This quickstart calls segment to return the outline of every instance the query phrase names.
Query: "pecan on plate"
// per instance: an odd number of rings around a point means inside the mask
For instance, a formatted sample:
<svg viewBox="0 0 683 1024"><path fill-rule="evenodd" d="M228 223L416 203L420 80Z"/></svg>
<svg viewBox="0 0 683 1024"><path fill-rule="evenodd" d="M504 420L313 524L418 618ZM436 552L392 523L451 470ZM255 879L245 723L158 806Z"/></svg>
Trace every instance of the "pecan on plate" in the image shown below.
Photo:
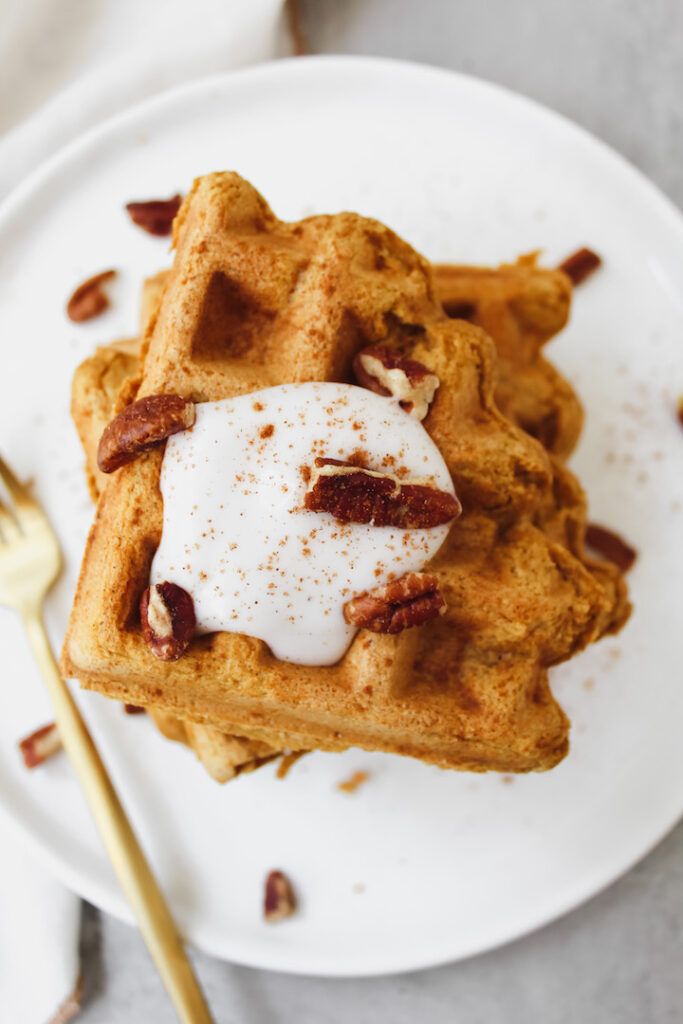
<svg viewBox="0 0 683 1024"><path fill-rule="evenodd" d="M601 266L602 262L601 258L593 251L585 247L578 250L568 257L557 268L567 274L575 286L579 285Z"/></svg>
<svg viewBox="0 0 683 1024"><path fill-rule="evenodd" d="M616 533L606 528L596 524L587 524L585 538L586 545L617 566L622 572L626 572L631 568L637 557L636 551Z"/></svg>
<svg viewBox="0 0 683 1024"><path fill-rule="evenodd" d="M192 596L178 585L166 581L161 583L152 585L143 593L140 603L140 612L143 637L156 657L164 661L174 661L181 657L189 645L194 633L196 618Z"/></svg>
<svg viewBox="0 0 683 1024"><path fill-rule="evenodd" d="M382 634L396 634L407 628L420 625L444 613L447 607L439 589L438 579L434 574L411 572L398 579L358 595L344 605L344 618L351 625Z"/></svg>
<svg viewBox="0 0 683 1024"><path fill-rule="evenodd" d="M134 201L127 203L125 208L134 224L151 234L157 236L166 236L171 233L173 221L182 203L182 197L179 193L167 200Z"/></svg>
<svg viewBox="0 0 683 1024"><path fill-rule="evenodd" d="M297 905L296 897L291 882L283 872L278 870L272 870L266 878L264 896L264 918L269 923L275 923L293 915Z"/></svg>
<svg viewBox="0 0 683 1024"><path fill-rule="evenodd" d="M194 402L175 394L160 394L147 396L125 407L106 427L99 442L97 458L99 469L105 473L110 473L136 458L140 453L162 442L170 436L192 426L197 418Z"/></svg>
<svg viewBox="0 0 683 1024"><path fill-rule="evenodd" d="M20 741L19 746L26 767L30 769L34 768L45 762L51 756L61 749L62 743L56 724L52 722L38 729Z"/></svg>
<svg viewBox="0 0 683 1024"><path fill-rule="evenodd" d="M386 346L378 345L368 347L360 351L354 360L353 369L359 384L383 396L391 396L398 399L400 404L410 415L419 420L424 420L439 384L439 377L418 361L409 358Z"/></svg>
<svg viewBox="0 0 683 1024"><path fill-rule="evenodd" d="M99 315L109 307L109 298L101 286L116 276L116 270L108 270L91 277L76 288L68 301L66 309L67 315L72 322L79 323L89 320Z"/></svg>
<svg viewBox="0 0 683 1024"><path fill-rule="evenodd" d="M393 475L373 471L363 467L332 459L316 458L304 500L307 509L318 512L329 512L342 522L371 523L376 526L390 526L406 529L419 529L435 527L450 522L460 514L461 506L456 496L428 484L403 482Z"/></svg>

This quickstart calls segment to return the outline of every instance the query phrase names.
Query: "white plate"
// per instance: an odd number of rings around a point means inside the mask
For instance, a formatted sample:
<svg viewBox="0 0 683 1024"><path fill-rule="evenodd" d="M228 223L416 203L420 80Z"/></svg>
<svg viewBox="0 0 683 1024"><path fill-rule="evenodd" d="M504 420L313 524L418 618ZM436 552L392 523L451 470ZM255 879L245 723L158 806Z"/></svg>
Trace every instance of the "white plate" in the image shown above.
<svg viewBox="0 0 683 1024"><path fill-rule="evenodd" d="M473 954L520 935L577 905L625 871L670 829L683 810L683 765L680 636L683 601L683 436L674 418L675 398L683 389L679 287L683 269L683 230L678 214L649 183L604 146L552 113L490 85L446 72L372 59L327 58L282 62L192 84L145 103L82 138L44 166L6 203L0 217L0 304L3 333L0 445L23 476L32 478L63 542L67 568L47 608L54 645L60 645L91 513L77 440L68 415L71 371L96 343L135 333L140 279L170 261L166 245L130 225L123 202L185 190L195 174L234 167L257 186L282 218L349 208L380 218L433 259L494 263L542 246L551 265L584 242L604 255L605 268L578 292L571 325L550 353L577 386L587 407L587 426L574 463L590 493L593 518L617 527L641 552L630 581L637 612L622 636L604 642L553 674L554 691L573 719L571 754L553 773L523 777L457 775L395 757L354 752L307 757L280 783L271 765L222 788L211 782L187 750L162 739L147 719L126 717L119 706L93 694L78 697L185 934L203 950L243 963L299 973L361 975L417 968ZM130 920L80 793L63 758L29 775L19 763L15 741L51 715L16 618L0 614L4 706L0 722L0 804L63 879L97 905ZM71 325L63 312L66 297L78 281L111 265L121 270L110 313L84 326ZM278 928L261 923L262 878L275 865L288 871L303 896L301 914ZM372 777L353 797L341 794L335 785L358 768Z"/></svg>

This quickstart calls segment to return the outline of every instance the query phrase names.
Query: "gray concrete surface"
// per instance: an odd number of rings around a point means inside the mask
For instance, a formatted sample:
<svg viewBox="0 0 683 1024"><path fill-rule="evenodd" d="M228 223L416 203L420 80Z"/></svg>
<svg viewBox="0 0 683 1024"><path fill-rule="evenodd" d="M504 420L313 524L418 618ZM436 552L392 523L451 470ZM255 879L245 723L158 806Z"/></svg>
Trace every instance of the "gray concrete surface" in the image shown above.
<svg viewBox="0 0 683 1024"><path fill-rule="evenodd" d="M218 1022L234 1024L384 1024L460 1024L534 1024L673 1024L683 1019L683 825L627 876L571 915L514 944L466 962L406 976L366 980L334 981L293 977L235 967L196 954L195 961ZM416 60L470 72L528 95L575 119L626 155L681 205L683 200L683 1L674 0L444 0L304 0L304 24L312 51L377 54ZM87 985L83 1024L170 1024L175 1018L137 932L86 907L84 911L83 946Z"/></svg>

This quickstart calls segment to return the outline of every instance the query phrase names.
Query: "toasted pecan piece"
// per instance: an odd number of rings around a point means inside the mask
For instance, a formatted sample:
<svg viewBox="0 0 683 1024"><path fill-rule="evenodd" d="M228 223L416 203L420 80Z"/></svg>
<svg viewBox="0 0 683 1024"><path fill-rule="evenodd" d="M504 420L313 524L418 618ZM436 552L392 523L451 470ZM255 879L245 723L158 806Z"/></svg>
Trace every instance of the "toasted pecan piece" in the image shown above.
<svg viewBox="0 0 683 1024"><path fill-rule="evenodd" d="M454 495L428 484L402 482L392 475L373 471L361 466L332 459L316 458L304 501L307 509L319 512L328 512L343 522L370 523L376 526L390 526L406 529L422 529L442 525L455 519L461 512L460 502Z"/></svg>
<svg viewBox="0 0 683 1024"><path fill-rule="evenodd" d="M424 419L439 384L439 377L421 363L405 356L387 346L377 345L362 349L354 359L353 368L359 384L383 396L391 396L398 399L401 406L412 416L420 420Z"/></svg>
<svg viewBox="0 0 683 1024"><path fill-rule="evenodd" d="M593 251L585 247L578 250L568 257L557 268L569 276L572 282L575 286L579 285L584 281L600 267L602 263L601 258Z"/></svg>
<svg viewBox="0 0 683 1024"><path fill-rule="evenodd" d="M141 624L143 636L153 654L162 661L174 661L181 657L189 645L194 633L196 618L192 596L181 587L168 581L153 585L144 591L140 603Z"/></svg>
<svg viewBox="0 0 683 1024"><path fill-rule="evenodd" d="M40 765L62 748L62 742L56 724L52 722L32 732L18 743L26 767L32 769Z"/></svg>
<svg viewBox="0 0 683 1024"><path fill-rule="evenodd" d="M613 563L623 572L629 571L636 559L638 553L617 534L611 530L596 524L587 524L585 538L586 545L594 550L607 560Z"/></svg>
<svg viewBox="0 0 683 1024"><path fill-rule="evenodd" d="M97 458L99 469L105 473L110 473L136 458L140 453L162 442L170 436L192 426L196 418L196 410L192 401L175 394L160 394L147 396L125 407L106 427L99 442Z"/></svg>
<svg viewBox="0 0 683 1024"><path fill-rule="evenodd" d="M357 596L344 605L344 619L351 625L377 633L395 634L412 627L420 625L444 613L446 609L446 604L439 590L438 577L427 573L413 572Z"/></svg>
<svg viewBox="0 0 683 1024"><path fill-rule="evenodd" d="M179 193L167 200L134 201L127 203L125 208L134 224L151 234L157 236L165 236L170 235L174 218L177 214L182 202L182 197Z"/></svg>
<svg viewBox="0 0 683 1024"><path fill-rule="evenodd" d="M293 887L287 876L281 870L273 870L268 875L265 882L264 901L264 918L269 923L276 923L293 915L297 906L297 902Z"/></svg>
<svg viewBox="0 0 683 1024"><path fill-rule="evenodd" d="M67 315L72 322L78 323L87 321L99 315L107 309L110 303L107 295L101 286L116 276L116 271L112 269L100 273L86 280L75 289L68 301L66 309Z"/></svg>

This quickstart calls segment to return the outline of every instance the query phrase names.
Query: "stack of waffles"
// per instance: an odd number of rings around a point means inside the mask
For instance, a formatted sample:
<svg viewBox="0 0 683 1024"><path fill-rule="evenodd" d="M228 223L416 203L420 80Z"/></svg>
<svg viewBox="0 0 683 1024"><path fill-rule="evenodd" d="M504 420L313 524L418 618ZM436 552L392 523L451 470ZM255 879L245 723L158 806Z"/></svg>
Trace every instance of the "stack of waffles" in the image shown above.
<svg viewBox="0 0 683 1024"><path fill-rule="evenodd" d="M581 486L565 464L581 431L582 410L571 386L543 356L543 347L567 322L573 285L564 272L539 268L534 256L494 269L431 265L384 225L350 212L281 223L255 189L233 172L198 178L174 222L174 267L144 283L140 339L101 348L76 371L72 413L86 454L89 487L97 505L62 655L63 672L109 697L148 709L163 734L191 746L212 777L222 782L285 753L358 747L414 757L447 769L522 772L553 768L567 754L569 722L550 692L548 670L624 624L630 609L619 569L585 553L586 503ZM228 630L198 633L178 660L160 661L143 638L139 608L162 535L165 508L160 486L164 454L163 443L105 476L96 465L99 438L111 419L145 396L174 393L200 406L290 383L331 381L357 385L358 353L377 347L425 366L439 383L422 424L444 460L463 509L424 571L437 578L446 611L397 634L358 628L341 658L329 666L279 660L264 640Z"/></svg>

